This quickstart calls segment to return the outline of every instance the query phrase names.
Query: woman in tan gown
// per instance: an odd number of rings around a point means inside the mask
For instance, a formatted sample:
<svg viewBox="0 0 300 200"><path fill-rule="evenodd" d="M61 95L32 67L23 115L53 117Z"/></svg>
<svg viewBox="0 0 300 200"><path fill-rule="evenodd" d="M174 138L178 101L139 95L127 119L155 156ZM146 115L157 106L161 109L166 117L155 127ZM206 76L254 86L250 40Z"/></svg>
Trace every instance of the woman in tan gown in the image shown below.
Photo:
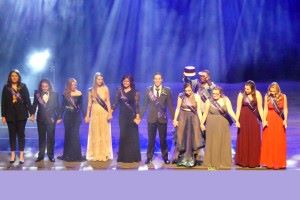
<svg viewBox="0 0 300 200"><path fill-rule="evenodd" d="M113 159L112 145L111 132L111 126L110 119L112 118L110 100L109 89L104 83L104 78L101 73L97 72L94 77L94 81L93 86L89 91L88 98L88 102L87 113L85 119L85 123L90 123L89 126L88 138L87 151L86 157L88 161L105 161Z"/></svg>
<svg viewBox="0 0 300 200"><path fill-rule="evenodd" d="M203 122L207 121L206 122L206 144L204 160L204 165L209 169L230 168L232 164L231 144L230 123L230 117L236 122L236 126L239 127L239 123L237 120L230 101L227 97L223 95L221 88L217 87L212 90L212 98L207 100L205 104L205 111L203 115L203 119L201 126L202 131L204 128ZM222 115L220 111L222 111ZM227 118L223 117L226 116Z"/></svg>

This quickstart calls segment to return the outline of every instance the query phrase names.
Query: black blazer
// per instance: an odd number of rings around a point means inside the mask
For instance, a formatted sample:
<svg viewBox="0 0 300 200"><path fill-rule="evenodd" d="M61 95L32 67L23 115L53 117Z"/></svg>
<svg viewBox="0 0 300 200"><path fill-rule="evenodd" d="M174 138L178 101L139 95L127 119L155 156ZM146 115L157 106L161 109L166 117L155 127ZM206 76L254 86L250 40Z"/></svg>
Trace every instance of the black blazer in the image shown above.
<svg viewBox="0 0 300 200"><path fill-rule="evenodd" d="M2 94L1 111L2 117L5 117L8 122L16 121L27 120L28 116L29 116L28 113L33 114L32 107L30 99L29 91L28 90L26 84L21 83L20 87L21 87L20 91L19 92L22 98L22 101L18 101L15 103L13 103L13 97L9 89L10 88L7 84L3 87Z"/></svg>
<svg viewBox="0 0 300 200"><path fill-rule="evenodd" d="M34 114L35 112L38 107L37 116L36 118L38 122L50 122L50 120L53 122L60 118L60 110L59 95L55 92L50 92L49 94L49 98L47 102L48 103L42 103L38 100L38 96L41 96L42 99L42 97L39 91L36 90L34 93L33 110Z"/></svg>
<svg viewBox="0 0 300 200"><path fill-rule="evenodd" d="M144 101L141 113L141 116L143 116L149 104L150 109L149 110L147 119L148 123L153 123L158 122L163 123L167 123L167 118L163 117L159 117L158 115L159 109L158 111L156 104L155 106L155 101L152 101L149 95L150 91L153 91L153 86L149 86L151 87L148 87L146 92L145 94ZM171 92L170 88L166 87L163 86L162 89L161 95L159 96L158 101L161 106L161 110L163 110L165 114L168 106L169 110L173 120L174 116L174 110Z"/></svg>

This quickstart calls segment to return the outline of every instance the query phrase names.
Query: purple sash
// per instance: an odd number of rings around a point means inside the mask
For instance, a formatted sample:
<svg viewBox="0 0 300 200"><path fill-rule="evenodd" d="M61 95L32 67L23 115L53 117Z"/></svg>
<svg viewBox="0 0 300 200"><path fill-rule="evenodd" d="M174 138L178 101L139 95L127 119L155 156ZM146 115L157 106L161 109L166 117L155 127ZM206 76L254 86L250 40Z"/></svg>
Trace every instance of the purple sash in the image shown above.
<svg viewBox="0 0 300 200"><path fill-rule="evenodd" d="M157 107L158 112L158 116L159 118L163 118L166 119L167 117L166 112L164 111L162 106L158 100L158 98L154 95L152 90L150 89L149 93L149 97L151 101L153 101L155 104L156 109Z"/></svg>
<svg viewBox="0 0 300 200"><path fill-rule="evenodd" d="M285 119L284 115L283 110L280 110L278 105L276 101L273 97L270 97L272 104L276 113L284 120L285 120Z"/></svg>
<svg viewBox="0 0 300 200"><path fill-rule="evenodd" d="M259 114L257 107L253 105L252 101L250 101L249 97L247 95L243 94L245 101L246 102L248 107L257 118L259 121L263 121L262 120Z"/></svg>
<svg viewBox="0 0 300 200"><path fill-rule="evenodd" d="M231 126L234 122L232 118L230 116L227 111L224 110L220 104L216 101L212 99L210 99L210 101L223 117L227 119L230 125Z"/></svg>
<svg viewBox="0 0 300 200"><path fill-rule="evenodd" d="M16 97L18 102L18 99L22 104L23 100L23 99L20 93L11 87L8 87L8 88L12 95Z"/></svg>

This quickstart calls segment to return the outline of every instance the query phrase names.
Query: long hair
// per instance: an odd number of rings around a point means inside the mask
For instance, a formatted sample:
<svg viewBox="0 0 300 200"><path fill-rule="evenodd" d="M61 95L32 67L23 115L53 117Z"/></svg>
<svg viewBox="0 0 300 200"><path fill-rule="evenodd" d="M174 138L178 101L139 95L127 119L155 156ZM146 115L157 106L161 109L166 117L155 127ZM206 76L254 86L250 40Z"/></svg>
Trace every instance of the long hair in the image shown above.
<svg viewBox="0 0 300 200"><path fill-rule="evenodd" d="M282 94L279 84L277 82L273 82L268 86L267 99L269 101L271 96L270 89L274 87L276 91L275 96L276 103L277 101L278 103L281 99L283 95Z"/></svg>
<svg viewBox="0 0 300 200"><path fill-rule="evenodd" d="M130 83L130 87L133 89L135 89L135 87L134 78L130 75L124 75L121 80L121 88L124 89L123 82L125 79L128 79Z"/></svg>
<svg viewBox="0 0 300 200"><path fill-rule="evenodd" d="M245 84L245 86L249 86L251 90L251 93L250 93L254 102L255 101L257 100L256 95L256 86L254 81L250 80L248 80ZM245 94L243 95L248 95L244 92L246 91L242 92Z"/></svg>
<svg viewBox="0 0 300 200"><path fill-rule="evenodd" d="M54 91L53 87L51 83L48 79L42 79L39 83L38 87L38 91L41 92L42 90L42 84L44 83L48 84L49 88L49 92L53 92Z"/></svg>
<svg viewBox="0 0 300 200"><path fill-rule="evenodd" d="M15 69L11 70L8 76L7 81L7 86L11 87L12 85L11 75L14 73L15 73L17 74L19 79L17 83L17 89L20 90L21 88L22 78L20 73L19 70Z"/></svg>
<svg viewBox="0 0 300 200"><path fill-rule="evenodd" d="M103 74L99 73L101 72L96 72L94 76L93 84L92 89L92 94L94 97L97 93L97 88L98 86L96 82L97 82L97 78L100 77L104 78ZM103 86L105 86L105 84L103 81Z"/></svg>
<svg viewBox="0 0 300 200"><path fill-rule="evenodd" d="M71 96L71 85L73 82L77 82L75 78L69 78L65 86L64 92L64 96L67 98L70 98Z"/></svg>

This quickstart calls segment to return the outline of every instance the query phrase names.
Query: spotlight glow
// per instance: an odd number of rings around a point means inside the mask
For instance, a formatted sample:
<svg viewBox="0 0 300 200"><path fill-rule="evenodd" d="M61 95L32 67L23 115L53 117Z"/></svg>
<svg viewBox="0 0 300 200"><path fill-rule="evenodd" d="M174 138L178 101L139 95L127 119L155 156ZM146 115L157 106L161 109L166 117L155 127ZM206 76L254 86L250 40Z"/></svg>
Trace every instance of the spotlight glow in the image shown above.
<svg viewBox="0 0 300 200"><path fill-rule="evenodd" d="M30 55L28 61L28 65L33 72L40 72L44 70L46 66L51 55L50 56L50 52L47 48L46 50L40 52L36 52Z"/></svg>

